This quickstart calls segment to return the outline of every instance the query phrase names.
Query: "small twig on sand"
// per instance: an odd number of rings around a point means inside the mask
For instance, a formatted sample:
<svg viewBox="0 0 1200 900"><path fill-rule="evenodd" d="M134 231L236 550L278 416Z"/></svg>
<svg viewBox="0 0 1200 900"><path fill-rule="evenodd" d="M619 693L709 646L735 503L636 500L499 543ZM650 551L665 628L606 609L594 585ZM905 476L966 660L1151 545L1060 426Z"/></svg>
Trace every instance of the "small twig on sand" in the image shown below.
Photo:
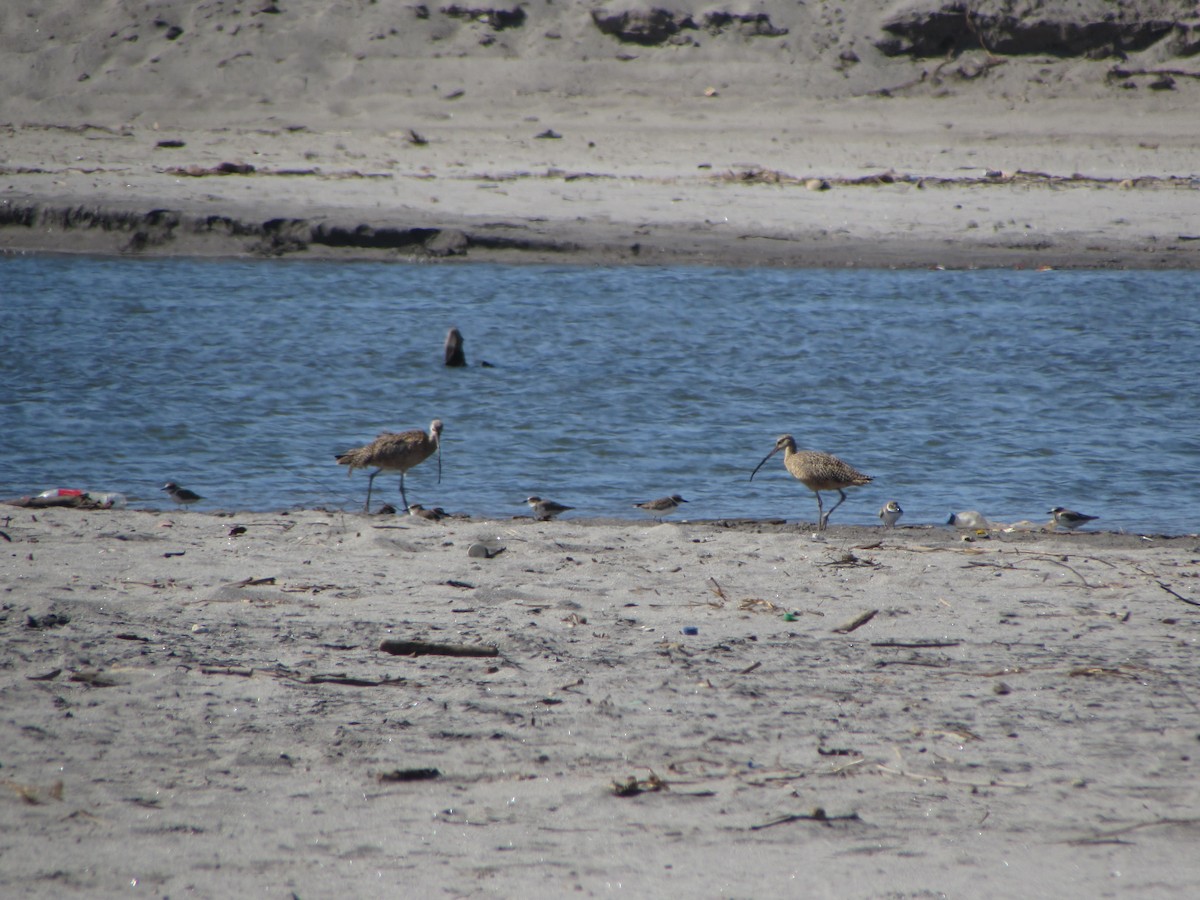
<svg viewBox="0 0 1200 900"><path fill-rule="evenodd" d="M1165 818L1157 820L1135 824L1121 828L1100 832L1084 837L1069 839L1059 842L1074 845L1080 845L1115 842L1114 839L1120 836L1140 829L1163 826L1193 826L1200 825L1200 818L1176 819Z"/></svg>
<svg viewBox="0 0 1200 900"><path fill-rule="evenodd" d="M710 577L709 580L712 586L713 593L719 598L722 604L727 603L728 599L723 590L715 578Z"/></svg>
<svg viewBox="0 0 1200 900"><path fill-rule="evenodd" d="M1018 789L1026 789L1031 786L1025 783L1007 782L996 780L981 782L964 779L958 779L935 773L920 773L898 770L882 764L878 764L877 769L884 773L908 778L921 781L931 781L979 788L994 787L1004 787Z"/></svg>
<svg viewBox="0 0 1200 900"><path fill-rule="evenodd" d="M435 643L416 640L384 640L378 649L392 655L438 655L460 657L495 657L499 655L498 647L490 645L467 645Z"/></svg>
<svg viewBox="0 0 1200 900"><path fill-rule="evenodd" d="M406 769L396 769L389 772L381 772L376 775L376 780L381 783L406 782L435 779L440 777L440 771L436 768L410 768Z"/></svg>
<svg viewBox="0 0 1200 900"><path fill-rule="evenodd" d="M230 584L229 587L244 587L251 586L272 585L276 584L276 576L258 577L248 577L242 580Z"/></svg>
<svg viewBox="0 0 1200 900"><path fill-rule="evenodd" d="M636 796L642 793L663 791L668 789L667 783L651 770L649 778L639 780L634 776L630 776L624 781L612 781L611 791L615 796L622 797Z"/></svg>
<svg viewBox="0 0 1200 900"><path fill-rule="evenodd" d="M811 821L820 822L827 825L836 821L861 821L857 813L852 813L836 816L828 816L823 808L817 807L807 814L791 814L763 824L749 826L747 830L754 831L761 830L779 825L800 821Z"/></svg>
<svg viewBox="0 0 1200 900"><path fill-rule="evenodd" d="M408 686L408 680L400 678L365 679L334 674L315 674L310 676L293 676L304 683L309 684L337 684L346 686L363 687L394 686Z"/></svg>
<svg viewBox="0 0 1200 900"><path fill-rule="evenodd" d="M920 76L916 78L906 82L892 86L869 91L868 95L880 96L886 98L891 97L894 93L914 87L924 82L928 76L928 72L923 70Z"/></svg>
<svg viewBox="0 0 1200 900"><path fill-rule="evenodd" d="M1162 589L1175 598L1187 604L1200 607L1200 601L1195 601L1181 595L1164 582L1156 580L1156 584Z"/></svg>
<svg viewBox="0 0 1200 900"><path fill-rule="evenodd" d="M880 610L875 609L862 614L842 625L831 629L836 633L847 634L852 632L869 622Z"/></svg>
<svg viewBox="0 0 1200 900"><path fill-rule="evenodd" d="M846 763L835 768L827 772L820 773L820 774L832 776L842 775L851 769L865 764L868 760L864 757Z"/></svg>

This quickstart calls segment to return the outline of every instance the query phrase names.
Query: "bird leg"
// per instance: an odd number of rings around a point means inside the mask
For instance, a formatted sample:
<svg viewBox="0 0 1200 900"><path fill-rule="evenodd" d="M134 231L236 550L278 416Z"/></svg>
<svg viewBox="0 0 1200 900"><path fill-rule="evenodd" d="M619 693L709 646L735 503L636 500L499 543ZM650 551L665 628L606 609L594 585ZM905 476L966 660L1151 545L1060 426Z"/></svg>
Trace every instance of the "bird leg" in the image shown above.
<svg viewBox="0 0 1200 900"><path fill-rule="evenodd" d="M819 491L814 491L818 505L818 530L824 530L826 524L827 518L823 512L823 504Z"/></svg>
<svg viewBox="0 0 1200 900"><path fill-rule="evenodd" d="M400 480L400 490L402 497L403 509L408 510L408 503L406 497L404 483L404 473L402 470Z"/></svg>
<svg viewBox="0 0 1200 900"><path fill-rule="evenodd" d="M840 498L838 502L825 514L824 519L821 526L821 530L824 530L827 524L829 517L846 498L844 491L838 488L838 491Z"/></svg>
<svg viewBox="0 0 1200 900"><path fill-rule="evenodd" d="M369 512L369 507L374 478L382 471L381 467L369 475L368 490L366 501L364 508L364 512Z"/></svg>

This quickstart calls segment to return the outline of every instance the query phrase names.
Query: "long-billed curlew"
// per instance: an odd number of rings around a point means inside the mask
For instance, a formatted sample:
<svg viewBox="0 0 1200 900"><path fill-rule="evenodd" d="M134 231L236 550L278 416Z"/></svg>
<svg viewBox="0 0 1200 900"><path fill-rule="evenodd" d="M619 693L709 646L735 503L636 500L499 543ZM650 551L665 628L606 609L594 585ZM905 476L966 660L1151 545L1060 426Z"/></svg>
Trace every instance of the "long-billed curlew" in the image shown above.
<svg viewBox="0 0 1200 900"><path fill-rule="evenodd" d="M1074 531L1089 522L1098 518L1097 516L1085 515L1072 510L1059 507L1055 507L1048 512L1053 516L1053 525L1065 528L1069 531Z"/></svg>
<svg viewBox="0 0 1200 900"><path fill-rule="evenodd" d="M197 502L205 498L188 489L183 488L174 482L167 482L160 490L167 492L171 499L175 502L181 505L189 505Z"/></svg>
<svg viewBox="0 0 1200 900"><path fill-rule="evenodd" d="M680 504L689 502L677 494L660 498L654 500L637 503L633 506L661 521L677 509Z"/></svg>
<svg viewBox="0 0 1200 900"><path fill-rule="evenodd" d="M818 530L825 530L829 517L846 498L844 488L864 485L872 481L873 477L862 473L831 454L819 451L797 450L794 438L790 435L782 435L777 440L774 448L758 465L750 476L751 480L768 459L781 449L785 451L784 462L786 470L816 495L818 506ZM820 492L836 490L841 498L828 512L824 511Z"/></svg>
<svg viewBox="0 0 1200 900"><path fill-rule="evenodd" d="M565 512L575 508L549 500L544 500L537 496L529 496L526 501L530 506L534 520L548 521Z"/></svg>
<svg viewBox="0 0 1200 900"><path fill-rule="evenodd" d="M892 528L903 514L903 510L896 500L890 500L879 510L879 516L885 528Z"/></svg>
<svg viewBox="0 0 1200 900"><path fill-rule="evenodd" d="M435 419L431 424L429 433L419 430L412 430L399 433L383 432L372 442L362 447L350 450L337 456L336 463L349 466L349 474L358 468L376 467L369 477L368 492L364 510L368 512L374 478L383 471L399 471L402 500L405 510L409 505L406 497L404 480L406 471L426 459L437 450L438 456L438 481L441 481L441 463L440 438L443 428L442 420Z"/></svg>

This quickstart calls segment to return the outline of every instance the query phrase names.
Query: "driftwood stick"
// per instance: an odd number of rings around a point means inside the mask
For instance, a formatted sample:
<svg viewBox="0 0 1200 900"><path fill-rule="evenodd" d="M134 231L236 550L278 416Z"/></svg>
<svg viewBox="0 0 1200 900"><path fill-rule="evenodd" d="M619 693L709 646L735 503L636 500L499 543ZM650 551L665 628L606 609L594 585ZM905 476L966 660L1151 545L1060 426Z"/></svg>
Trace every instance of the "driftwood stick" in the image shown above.
<svg viewBox="0 0 1200 900"><path fill-rule="evenodd" d="M780 825L801 821L808 821L819 822L827 825L836 821L861 821L857 813L834 816L828 816L822 807L817 807L807 814L796 814L786 815L766 823L749 826L748 831L756 831Z"/></svg>
<svg viewBox="0 0 1200 900"><path fill-rule="evenodd" d="M1156 581L1159 587L1166 592L1177 599L1187 604L1195 606L1200 606L1200 602L1188 598L1173 590L1169 585L1162 581Z"/></svg>
<svg viewBox="0 0 1200 900"><path fill-rule="evenodd" d="M878 612L877 608L864 613L844 624L833 629L834 633L848 634L868 623Z"/></svg>
<svg viewBox="0 0 1200 900"><path fill-rule="evenodd" d="M416 640L384 640L379 647L381 651L394 655L436 655L462 657L495 657L499 655L498 647L488 645L466 645L435 643Z"/></svg>

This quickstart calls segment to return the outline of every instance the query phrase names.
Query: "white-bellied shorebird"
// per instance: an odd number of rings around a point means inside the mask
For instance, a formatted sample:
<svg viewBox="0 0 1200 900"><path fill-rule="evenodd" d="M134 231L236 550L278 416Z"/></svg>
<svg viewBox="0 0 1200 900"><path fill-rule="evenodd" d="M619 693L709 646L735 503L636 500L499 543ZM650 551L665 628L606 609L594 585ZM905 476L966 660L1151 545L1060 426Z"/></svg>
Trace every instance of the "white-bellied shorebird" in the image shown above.
<svg viewBox="0 0 1200 900"><path fill-rule="evenodd" d="M982 513L972 510L951 514L947 521L947 524L960 529L981 531L990 529L990 523Z"/></svg>
<svg viewBox="0 0 1200 900"><path fill-rule="evenodd" d="M534 519L540 521L548 521L565 512L575 508L549 500L544 500L537 496L529 496L525 502L529 504Z"/></svg>
<svg viewBox="0 0 1200 900"><path fill-rule="evenodd" d="M903 510L900 506L897 501L891 500L886 503L879 511L879 517L884 526L888 528L893 528L903 514Z"/></svg>
<svg viewBox="0 0 1200 900"><path fill-rule="evenodd" d="M432 509L426 509L420 504L412 504L407 507L408 515L433 521L438 521L447 517L447 514L442 507L436 507Z"/></svg>
<svg viewBox="0 0 1200 900"><path fill-rule="evenodd" d="M400 490L405 510L409 506L405 491L405 472L438 451L438 481L441 481L441 462L440 439L443 429L442 420L435 419L431 424L429 433L419 430L412 430L399 433L384 432L368 445L348 451L336 457L336 463L349 466L349 475L357 468L376 467L369 477L368 492L364 510L368 512L374 477L384 471L400 471Z"/></svg>
<svg viewBox="0 0 1200 900"><path fill-rule="evenodd" d="M660 521L678 509L680 504L689 502L677 494L669 496L633 504L634 508L638 508Z"/></svg>
<svg viewBox="0 0 1200 900"><path fill-rule="evenodd" d="M176 482L167 482L160 490L167 492L171 500L181 505L189 505L204 499L203 497L188 489L180 487Z"/></svg>
<svg viewBox="0 0 1200 900"><path fill-rule="evenodd" d="M829 517L846 499L844 488L864 485L872 481L873 477L863 473L831 454L819 451L797 450L794 438L790 435L782 435L777 440L774 448L758 465L750 476L751 480L770 457L780 450L784 450L784 464L788 472L815 494L818 505L818 530L825 530ZM841 498L828 512L824 511L820 492L836 490Z"/></svg>
<svg viewBox="0 0 1200 900"><path fill-rule="evenodd" d="M1065 528L1069 531L1073 531L1098 518L1097 516L1085 515L1072 510L1061 507L1055 507L1047 512L1053 516L1053 525Z"/></svg>

